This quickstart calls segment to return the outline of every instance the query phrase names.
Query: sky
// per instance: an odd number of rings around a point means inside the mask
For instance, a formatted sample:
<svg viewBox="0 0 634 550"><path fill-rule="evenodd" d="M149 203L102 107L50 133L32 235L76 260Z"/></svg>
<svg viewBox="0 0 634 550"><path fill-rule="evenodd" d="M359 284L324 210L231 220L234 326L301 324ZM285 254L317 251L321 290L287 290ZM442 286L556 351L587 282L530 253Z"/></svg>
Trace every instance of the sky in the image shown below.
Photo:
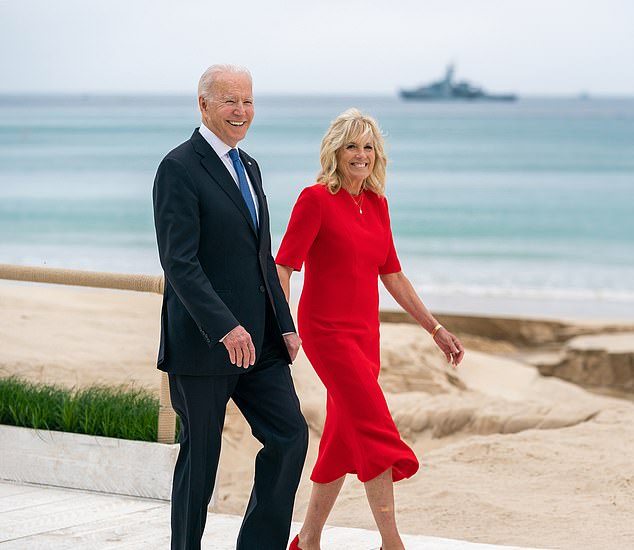
<svg viewBox="0 0 634 550"><path fill-rule="evenodd" d="M514 92L526 95L576 95L582 92L597 95L634 95L634 0L243 0L231 2L188 0L0 0L0 93L194 93L199 75L211 64L226 62L247 66L253 74L255 94L393 94L401 87L411 87L441 77L448 62L456 63L456 77L474 82L493 92Z"/></svg>

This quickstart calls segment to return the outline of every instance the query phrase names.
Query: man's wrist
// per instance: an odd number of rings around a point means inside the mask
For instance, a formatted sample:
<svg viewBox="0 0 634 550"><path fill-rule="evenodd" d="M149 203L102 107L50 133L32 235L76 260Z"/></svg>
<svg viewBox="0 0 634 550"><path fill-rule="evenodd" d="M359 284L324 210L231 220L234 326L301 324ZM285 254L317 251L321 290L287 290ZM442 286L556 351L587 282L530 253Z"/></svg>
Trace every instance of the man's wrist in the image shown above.
<svg viewBox="0 0 634 550"><path fill-rule="evenodd" d="M237 326L232 329L226 334L221 338L217 341L220 343L223 343L224 339L239 326L241 325L235 325Z"/></svg>

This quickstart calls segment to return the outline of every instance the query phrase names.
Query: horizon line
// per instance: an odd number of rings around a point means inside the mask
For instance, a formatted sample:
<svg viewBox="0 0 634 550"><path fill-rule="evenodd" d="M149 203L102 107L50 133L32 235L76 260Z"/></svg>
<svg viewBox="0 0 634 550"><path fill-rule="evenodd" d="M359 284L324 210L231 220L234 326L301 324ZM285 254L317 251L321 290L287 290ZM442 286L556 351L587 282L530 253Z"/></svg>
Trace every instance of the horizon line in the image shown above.
<svg viewBox="0 0 634 550"><path fill-rule="evenodd" d="M4 91L0 90L0 97L5 98L35 97L62 98L113 98L118 97L125 98L144 97L167 98L175 98L196 97L196 92L171 91L167 92L145 91ZM256 97L266 98L270 97L281 98L285 97L344 98L348 97L363 98L391 98L398 97L398 89L391 93L385 92L368 93L358 92L284 92L270 91L257 93ZM629 93L591 92L586 91L576 92L541 92L517 94L518 99L566 99L571 98L586 99L621 99L634 98L634 91ZM437 101L429 101L426 103L434 103Z"/></svg>

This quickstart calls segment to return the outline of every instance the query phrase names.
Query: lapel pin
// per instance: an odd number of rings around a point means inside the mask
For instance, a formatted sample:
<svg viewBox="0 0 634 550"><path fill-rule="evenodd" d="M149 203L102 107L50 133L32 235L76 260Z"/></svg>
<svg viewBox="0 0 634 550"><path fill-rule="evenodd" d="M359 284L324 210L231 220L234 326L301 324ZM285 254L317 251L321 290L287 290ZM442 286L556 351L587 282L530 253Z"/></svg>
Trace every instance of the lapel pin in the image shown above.
<svg viewBox="0 0 634 550"><path fill-rule="evenodd" d="M247 161L247 163L250 167L252 163L249 161Z"/></svg>

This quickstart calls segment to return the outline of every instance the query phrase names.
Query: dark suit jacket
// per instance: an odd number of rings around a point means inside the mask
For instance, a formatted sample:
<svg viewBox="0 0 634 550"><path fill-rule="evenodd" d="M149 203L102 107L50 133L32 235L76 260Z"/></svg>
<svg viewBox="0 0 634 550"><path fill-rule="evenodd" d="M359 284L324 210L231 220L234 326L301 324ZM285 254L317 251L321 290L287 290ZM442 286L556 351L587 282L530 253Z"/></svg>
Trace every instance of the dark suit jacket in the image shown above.
<svg viewBox="0 0 634 550"><path fill-rule="evenodd" d="M236 183L216 153L196 129L190 139L173 150L161 162L155 179L153 193L155 224L160 258L165 274L165 287L161 319L161 336L157 368L173 374L202 375L243 373L244 369L231 365L226 347L218 340L240 324L251 334L258 358L262 348L268 300L277 321L275 333L290 364L281 333L296 331L279 281L271 251L268 207L262 187L260 171L256 161L240 150L240 156L259 200L259 232L255 230L245 202Z"/></svg>

